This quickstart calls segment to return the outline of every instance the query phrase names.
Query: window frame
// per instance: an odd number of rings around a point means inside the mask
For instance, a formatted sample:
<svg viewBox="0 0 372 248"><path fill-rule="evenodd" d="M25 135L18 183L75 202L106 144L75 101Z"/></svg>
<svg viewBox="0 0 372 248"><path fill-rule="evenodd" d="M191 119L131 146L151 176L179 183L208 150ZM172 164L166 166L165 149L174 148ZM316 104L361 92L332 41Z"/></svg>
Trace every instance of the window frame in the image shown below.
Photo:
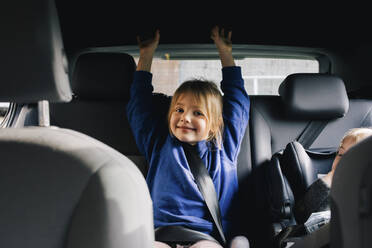
<svg viewBox="0 0 372 248"><path fill-rule="evenodd" d="M321 48L280 46L258 45L232 44L232 54L235 59L252 57L257 58L273 58L310 59L317 60L319 64L319 73L331 73L331 61L327 51ZM166 59L195 59L193 60L201 59L205 60L210 59L219 59L218 52L214 44L160 44L155 52L154 57ZM139 56L139 49L137 45L131 45L127 46L97 47L88 48L81 51L74 56L71 65L74 66L75 61L81 54L93 52L108 52L127 53L133 56Z"/></svg>

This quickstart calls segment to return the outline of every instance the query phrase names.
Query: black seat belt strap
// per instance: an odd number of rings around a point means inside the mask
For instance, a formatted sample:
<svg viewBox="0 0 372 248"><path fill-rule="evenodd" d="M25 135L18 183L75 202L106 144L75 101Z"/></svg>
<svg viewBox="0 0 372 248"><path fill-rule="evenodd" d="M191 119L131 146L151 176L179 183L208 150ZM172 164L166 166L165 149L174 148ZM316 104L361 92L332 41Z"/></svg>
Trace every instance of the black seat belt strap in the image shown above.
<svg viewBox="0 0 372 248"><path fill-rule="evenodd" d="M198 187L203 196L214 222L218 230L220 237L225 245L226 241L223 231L221 219L221 214L216 192L213 182L209 174L205 165L197 153L194 147L185 143L183 146L186 157L192 173L196 181Z"/></svg>
<svg viewBox="0 0 372 248"><path fill-rule="evenodd" d="M328 122L327 120L320 120L316 121L312 121L307 125L303 131L296 140L306 149L309 149L312 144L322 131L324 129Z"/></svg>

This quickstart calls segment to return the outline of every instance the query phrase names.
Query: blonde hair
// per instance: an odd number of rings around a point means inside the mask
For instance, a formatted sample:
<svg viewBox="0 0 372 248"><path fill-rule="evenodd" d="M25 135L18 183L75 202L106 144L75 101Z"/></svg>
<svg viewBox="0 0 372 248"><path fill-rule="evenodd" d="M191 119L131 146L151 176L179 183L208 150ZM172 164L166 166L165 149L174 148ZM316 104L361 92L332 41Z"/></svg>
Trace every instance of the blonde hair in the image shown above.
<svg viewBox="0 0 372 248"><path fill-rule="evenodd" d="M370 136L372 136L372 128L364 127L362 128L353 128L346 132L342 139L340 143L339 149L343 144L346 139L352 139L352 142L355 144Z"/></svg>
<svg viewBox="0 0 372 248"><path fill-rule="evenodd" d="M222 95L215 83L211 82L212 81L194 79L192 80L186 81L180 85L173 95L172 99L168 113L168 124L171 135L170 122L171 116L180 97L186 94L190 94L199 105L205 110L205 114L207 119L207 124L209 131L210 129L207 141L213 141L220 150L222 145L223 121L222 112L223 106Z"/></svg>

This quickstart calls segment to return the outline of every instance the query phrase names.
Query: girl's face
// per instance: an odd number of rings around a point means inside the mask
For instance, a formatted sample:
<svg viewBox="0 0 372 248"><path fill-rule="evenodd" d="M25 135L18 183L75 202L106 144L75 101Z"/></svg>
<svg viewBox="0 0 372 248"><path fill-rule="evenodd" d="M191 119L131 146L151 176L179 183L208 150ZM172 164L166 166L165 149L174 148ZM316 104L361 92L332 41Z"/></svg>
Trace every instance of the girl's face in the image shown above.
<svg viewBox="0 0 372 248"><path fill-rule="evenodd" d="M332 165L332 170L335 170L340 160L346 151L348 151L355 143L355 142L352 138L348 137L346 137L343 141L336 156Z"/></svg>
<svg viewBox="0 0 372 248"><path fill-rule="evenodd" d="M192 95L186 93L180 96L171 114L169 125L173 135L181 141L194 145L198 142L207 139L209 134L208 121L207 117L204 110L200 104L196 103Z"/></svg>

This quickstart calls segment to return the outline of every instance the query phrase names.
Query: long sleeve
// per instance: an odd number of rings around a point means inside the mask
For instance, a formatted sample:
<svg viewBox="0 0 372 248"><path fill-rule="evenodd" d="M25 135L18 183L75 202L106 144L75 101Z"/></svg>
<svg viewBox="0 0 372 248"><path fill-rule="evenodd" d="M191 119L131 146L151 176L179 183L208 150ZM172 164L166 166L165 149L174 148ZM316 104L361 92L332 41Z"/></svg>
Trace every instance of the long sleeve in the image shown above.
<svg viewBox="0 0 372 248"><path fill-rule="evenodd" d="M140 152L146 156L146 158L150 158L151 153L155 144L159 141L160 138L166 135L167 130L164 112L156 108L160 104L154 102L153 87L151 83L152 81L152 74L145 71L136 71L134 77L130 92L130 100L127 105L127 116Z"/></svg>
<svg viewBox="0 0 372 248"><path fill-rule="evenodd" d="M137 142L145 153L150 165L146 180L152 197L154 209L154 221L155 227L167 225L181 225L209 234L213 232L214 227L204 200L194 180L181 143L176 137L170 135L166 124L162 124L164 120L157 115L155 104L151 104L151 97L152 91L150 74L142 73L135 74L135 81L131 91L132 97L128 107L128 115ZM222 149L214 149L211 143L204 140L198 142L196 146L201 158L205 163L212 178L218 195L223 227L228 234L233 222L231 208L238 190L238 182L236 168L236 157L248 121L249 111L249 99L244 89L244 85L239 67L229 67L223 69L223 79L221 83L221 87L224 93L224 117L225 126ZM165 129L165 136L157 131ZM147 151L149 147L155 151Z"/></svg>
<svg viewBox="0 0 372 248"><path fill-rule="evenodd" d="M223 97L223 116L225 128L224 129L223 143L226 154L233 161L235 161L240 147L241 141L244 135L247 124L248 125L250 104L249 97L246 92L244 86L244 81L241 74L241 68L235 66L233 67L225 67L222 69L223 77L221 84L221 88L224 94Z"/></svg>

